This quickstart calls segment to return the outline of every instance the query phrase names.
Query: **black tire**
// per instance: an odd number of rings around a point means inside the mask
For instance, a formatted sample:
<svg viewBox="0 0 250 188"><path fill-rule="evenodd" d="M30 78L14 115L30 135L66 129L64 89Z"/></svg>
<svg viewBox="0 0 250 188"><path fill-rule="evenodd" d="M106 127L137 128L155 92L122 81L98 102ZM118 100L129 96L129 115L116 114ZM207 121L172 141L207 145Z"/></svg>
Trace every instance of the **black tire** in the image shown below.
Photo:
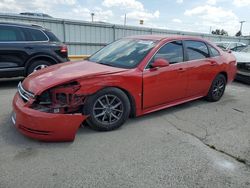
<svg viewBox="0 0 250 188"><path fill-rule="evenodd" d="M93 129L100 131L110 131L118 128L123 125L123 124L127 119L129 117L130 111L130 102L127 96L124 92L117 88L106 88L87 98L87 100L84 106L83 113L87 115L89 115L88 119L86 120L89 126Z"/></svg>
<svg viewBox="0 0 250 188"><path fill-rule="evenodd" d="M52 63L48 61L42 60L35 60L37 61L33 61L28 67L27 71L27 75L28 75L38 70L42 69L42 66L44 66L44 68L48 66L52 65ZM40 69L39 67L40 65Z"/></svg>
<svg viewBox="0 0 250 188"><path fill-rule="evenodd" d="M225 76L222 74L218 74L220 75L217 75L215 79L213 81L207 96L205 97L207 101L214 102L219 101L223 95L225 90L227 81L226 80Z"/></svg>

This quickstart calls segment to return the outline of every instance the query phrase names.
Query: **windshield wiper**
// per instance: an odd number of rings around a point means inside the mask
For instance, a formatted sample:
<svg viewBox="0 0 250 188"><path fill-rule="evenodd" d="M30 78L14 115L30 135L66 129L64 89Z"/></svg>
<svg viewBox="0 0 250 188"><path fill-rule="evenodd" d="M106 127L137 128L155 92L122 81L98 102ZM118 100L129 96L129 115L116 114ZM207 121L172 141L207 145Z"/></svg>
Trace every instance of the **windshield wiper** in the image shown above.
<svg viewBox="0 0 250 188"><path fill-rule="evenodd" d="M96 62L103 65L111 66L112 67L117 67L113 65L114 64L103 62Z"/></svg>

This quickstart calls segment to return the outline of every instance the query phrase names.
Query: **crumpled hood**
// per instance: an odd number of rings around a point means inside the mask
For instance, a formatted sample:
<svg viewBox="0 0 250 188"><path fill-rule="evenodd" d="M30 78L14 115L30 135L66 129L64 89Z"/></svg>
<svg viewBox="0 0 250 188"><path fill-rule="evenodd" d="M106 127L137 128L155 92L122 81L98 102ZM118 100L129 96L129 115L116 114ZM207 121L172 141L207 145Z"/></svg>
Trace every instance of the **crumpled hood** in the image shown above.
<svg viewBox="0 0 250 188"><path fill-rule="evenodd" d="M118 68L99 64L88 61L80 61L76 62L70 62L59 64L54 65L46 68L42 70L36 72L28 76L23 82L23 87L34 94L39 94L45 90L67 82L73 81L80 78L87 78L100 75L111 74L126 71L127 69Z"/></svg>

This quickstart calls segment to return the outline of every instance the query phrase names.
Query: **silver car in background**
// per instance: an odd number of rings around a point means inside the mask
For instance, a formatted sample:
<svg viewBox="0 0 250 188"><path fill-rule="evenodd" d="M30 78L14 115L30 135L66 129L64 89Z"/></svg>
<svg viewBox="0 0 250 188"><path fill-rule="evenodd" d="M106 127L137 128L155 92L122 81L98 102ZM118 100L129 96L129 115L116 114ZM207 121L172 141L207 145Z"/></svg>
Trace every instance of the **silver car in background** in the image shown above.
<svg viewBox="0 0 250 188"><path fill-rule="evenodd" d="M237 70L238 68L236 79L242 81L246 82L246 83L250 84L250 46L247 46L242 50L238 52L231 52L235 55L237 62Z"/></svg>
<svg viewBox="0 0 250 188"><path fill-rule="evenodd" d="M238 42L222 41L220 42L215 42L215 44L223 50L228 51L226 50L236 51L240 51L246 47L248 46L244 43L240 42Z"/></svg>

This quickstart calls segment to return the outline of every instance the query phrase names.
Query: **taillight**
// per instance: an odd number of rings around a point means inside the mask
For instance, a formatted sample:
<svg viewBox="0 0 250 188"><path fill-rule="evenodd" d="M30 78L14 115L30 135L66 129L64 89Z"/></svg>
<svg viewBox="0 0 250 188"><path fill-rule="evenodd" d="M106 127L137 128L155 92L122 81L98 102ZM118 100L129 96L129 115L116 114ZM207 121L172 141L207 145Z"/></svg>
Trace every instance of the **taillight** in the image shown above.
<svg viewBox="0 0 250 188"><path fill-rule="evenodd" d="M68 51L68 49L66 45L62 45L64 46L61 46L60 51L62 53L67 53Z"/></svg>

